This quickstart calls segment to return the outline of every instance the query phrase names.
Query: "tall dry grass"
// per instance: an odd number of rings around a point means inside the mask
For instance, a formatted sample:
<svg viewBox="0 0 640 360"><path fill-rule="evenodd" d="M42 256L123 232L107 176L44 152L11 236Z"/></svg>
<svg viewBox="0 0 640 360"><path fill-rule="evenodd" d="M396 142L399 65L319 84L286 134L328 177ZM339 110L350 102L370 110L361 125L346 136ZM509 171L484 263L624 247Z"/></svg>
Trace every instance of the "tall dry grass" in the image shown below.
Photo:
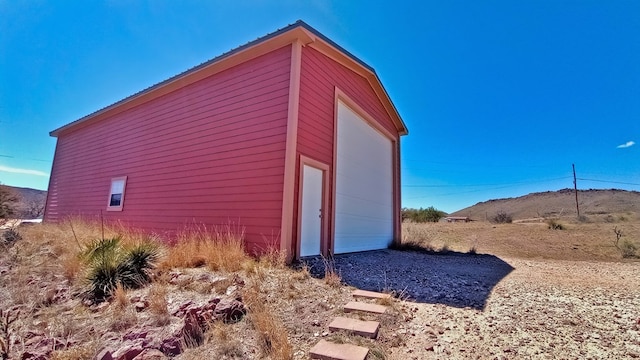
<svg viewBox="0 0 640 360"><path fill-rule="evenodd" d="M227 225L220 227L215 227L211 229L201 226L191 230L184 231L178 235L176 244L168 249L167 253L158 268L167 269L185 267L200 267L205 266L214 271L223 271L234 272L242 269L245 262L252 261L245 249L244 242L244 229L231 225Z"/></svg>
<svg viewBox="0 0 640 360"><path fill-rule="evenodd" d="M247 316L249 320L258 334L258 343L263 354L273 359L284 360L289 360L293 358L293 348L288 338L288 332L282 321L277 317L269 305L269 301L262 292L258 283L254 283L243 291L243 299L249 311Z"/></svg>

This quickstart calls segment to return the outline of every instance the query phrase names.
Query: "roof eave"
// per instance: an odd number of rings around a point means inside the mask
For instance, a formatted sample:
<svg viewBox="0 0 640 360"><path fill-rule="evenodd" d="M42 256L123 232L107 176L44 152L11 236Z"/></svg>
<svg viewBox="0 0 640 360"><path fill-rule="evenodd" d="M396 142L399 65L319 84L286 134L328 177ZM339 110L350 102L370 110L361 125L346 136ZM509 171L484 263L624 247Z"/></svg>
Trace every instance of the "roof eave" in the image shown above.
<svg viewBox="0 0 640 360"><path fill-rule="evenodd" d="M281 47L299 41L303 44L313 41L314 36L304 28L297 25L291 25L259 39L255 40L181 73L112 104L72 122L50 132L50 136L56 137L69 130L89 123L96 119L117 114L188 85L214 74L215 74Z"/></svg>
<svg viewBox="0 0 640 360"><path fill-rule="evenodd" d="M50 136L56 137L80 126L85 126L104 117L112 116L130 109L193 83L286 45L296 42L312 46L328 56L337 60L348 68L364 77L370 84L383 104L388 114L392 119L400 135L408 135L408 130L374 70L361 60L326 37L303 21L298 21L293 24L250 42L161 82L50 132Z"/></svg>

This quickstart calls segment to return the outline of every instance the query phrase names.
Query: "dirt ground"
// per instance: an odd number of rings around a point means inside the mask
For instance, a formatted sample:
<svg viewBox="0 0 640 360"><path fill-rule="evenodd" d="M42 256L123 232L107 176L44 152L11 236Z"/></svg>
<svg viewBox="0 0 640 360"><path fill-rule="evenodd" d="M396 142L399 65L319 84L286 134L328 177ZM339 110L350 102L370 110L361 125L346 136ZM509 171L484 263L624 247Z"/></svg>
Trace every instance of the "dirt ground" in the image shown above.
<svg viewBox="0 0 640 360"><path fill-rule="evenodd" d="M345 283L355 287L378 291L395 291L404 300L397 303L401 320L395 327L382 328L380 338L387 348L387 358L392 359L604 359L636 358L640 355L640 262L601 262L500 258L494 256L456 253L444 255L385 250L366 253L336 256L335 266Z"/></svg>

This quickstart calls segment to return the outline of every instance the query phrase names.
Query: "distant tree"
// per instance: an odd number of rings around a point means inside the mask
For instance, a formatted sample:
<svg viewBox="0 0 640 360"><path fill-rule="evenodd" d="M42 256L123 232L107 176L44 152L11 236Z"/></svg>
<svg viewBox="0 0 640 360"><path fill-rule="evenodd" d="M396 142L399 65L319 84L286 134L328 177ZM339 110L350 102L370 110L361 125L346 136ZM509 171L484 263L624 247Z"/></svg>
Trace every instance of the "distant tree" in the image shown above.
<svg viewBox="0 0 640 360"><path fill-rule="evenodd" d="M437 222L446 215L446 213L437 209L432 206L425 209L421 208L420 209L408 208L403 208L401 214L403 221L408 220L418 223L431 222Z"/></svg>
<svg viewBox="0 0 640 360"><path fill-rule="evenodd" d="M511 215L506 212L501 210L497 212L493 219L492 219L494 223L500 223L498 224L507 223L512 223L513 220Z"/></svg>
<svg viewBox="0 0 640 360"><path fill-rule="evenodd" d="M29 201L26 208L25 215L30 218L35 219L40 217L44 214L45 200L43 196L38 196L37 198Z"/></svg>
<svg viewBox="0 0 640 360"><path fill-rule="evenodd" d="M19 199L17 194L10 188L4 185L0 185L0 219L5 219L9 218L16 213L16 209L17 203Z"/></svg>

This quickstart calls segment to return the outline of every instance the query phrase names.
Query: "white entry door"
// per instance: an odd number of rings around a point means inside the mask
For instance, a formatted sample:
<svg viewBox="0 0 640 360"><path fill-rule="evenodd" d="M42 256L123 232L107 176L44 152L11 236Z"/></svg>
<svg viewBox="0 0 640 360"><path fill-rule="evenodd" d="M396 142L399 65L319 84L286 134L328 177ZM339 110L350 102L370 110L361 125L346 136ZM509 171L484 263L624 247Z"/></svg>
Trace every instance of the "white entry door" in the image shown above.
<svg viewBox="0 0 640 360"><path fill-rule="evenodd" d="M303 165L302 194L302 202L300 252L300 257L320 255L321 251L322 206L323 176L323 171L314 167L307 165Z"/></svg>

